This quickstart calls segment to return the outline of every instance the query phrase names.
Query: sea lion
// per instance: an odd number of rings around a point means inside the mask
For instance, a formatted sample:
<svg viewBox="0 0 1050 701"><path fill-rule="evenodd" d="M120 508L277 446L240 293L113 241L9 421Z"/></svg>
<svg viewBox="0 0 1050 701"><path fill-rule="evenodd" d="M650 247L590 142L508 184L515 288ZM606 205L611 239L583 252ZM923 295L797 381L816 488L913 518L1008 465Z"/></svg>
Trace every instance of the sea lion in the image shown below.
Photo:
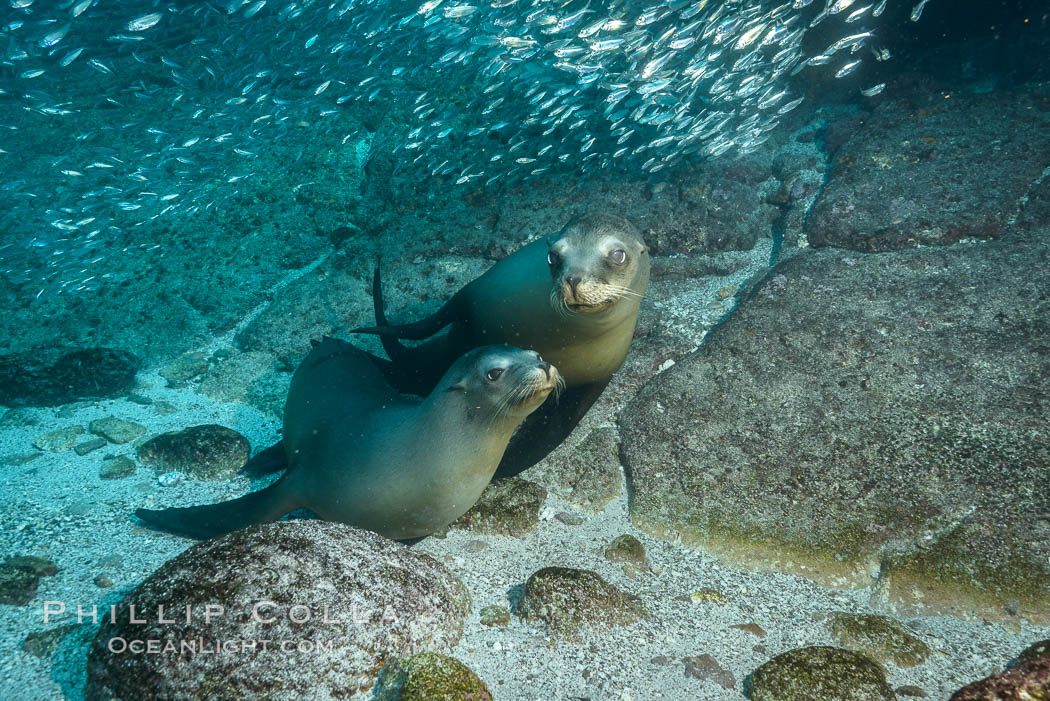
<svg viewBox="0 0 1050 701"><path fill-rule="evenodd" d="M489 343L505 343L535 350L559 368L567 386L556 402L550 399L524 422L504 456L496 476L514 475L541 460L566 438L624 362L635 329L639 307L649 281L650 261L647 247L638 229L624 218L602 213L594 213L572 220L557 234L536 240L496 263L493 267L458 291L436 314L415 323L388 326L384 314L379 270L374 271L373 290L377 326L358 328L352 332L379 334L390 361L372 356L394 386L402 391L423 394L433 387L445 369L464 351ZM415 347L405 347L395 339L422 340L449 326L447 332Z"/></svg>
<svg viewBox="0 0 1050 701"><path fill-rule="evenodd" d="M534 352L499 344L481 347L464 354L449 368L426 399L402 396L391 387L364 352L345 342L327 337L312 350L294 373L285 409L283 441L263 453L284 452L289 469L274 485L230 501L196 507L135 511L136 516L152 526L197 538L207 538L253 524L275 520L296 509L307 508L323 519L351 524L397 540L425 537L452 522L472 506L491 479L516 426L561 383L557 369Z"/></svg>

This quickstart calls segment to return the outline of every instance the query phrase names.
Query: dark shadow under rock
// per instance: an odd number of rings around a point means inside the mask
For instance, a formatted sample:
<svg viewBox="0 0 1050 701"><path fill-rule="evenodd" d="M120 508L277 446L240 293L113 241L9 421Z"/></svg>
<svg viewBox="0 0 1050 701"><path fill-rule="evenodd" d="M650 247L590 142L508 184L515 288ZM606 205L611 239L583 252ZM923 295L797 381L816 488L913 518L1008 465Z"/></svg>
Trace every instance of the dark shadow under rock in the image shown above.
<svg viewBox="0 0 1050 701"><path fill-rule="evenodd" d="M908 615L941 613L1049 620L1050 576L1050 309L1050 257L1046 239L1030 243L1007 241L852 257L833 251L813 252L790 259L722 325L713 330L703 347L648 383L620 417L622 452L630 486L630 510L634 525L654 535L681 539L741 566L799 574L833 586L879 586L879 597Z"/></svg>

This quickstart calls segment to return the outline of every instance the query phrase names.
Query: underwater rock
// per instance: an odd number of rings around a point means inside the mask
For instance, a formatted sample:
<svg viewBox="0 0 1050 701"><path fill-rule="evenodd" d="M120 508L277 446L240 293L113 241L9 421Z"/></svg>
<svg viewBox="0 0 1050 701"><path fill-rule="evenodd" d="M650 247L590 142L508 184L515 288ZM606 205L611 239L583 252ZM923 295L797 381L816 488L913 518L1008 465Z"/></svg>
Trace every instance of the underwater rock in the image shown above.
<svg viewBox="0 0 1050 701"><path fill-rule="evenodd" d="M84 399L119 397L126 394L132 386L134 377L141 365L140 359L129 352L106 348L89 348L78 350L43 349L9 355L0 356L0 404L12 407L37 406L57 406Z"/></svg>
<svg viewBox="0 0 1050 701"><path fill-rule="evenodd" d="M685 668L685 676L710 681L726 689L733 689L737 683L733 673L723 668L710 654L681 658Z"/></svg>
<svg viewBox="0 0 1050 701"><path fill-rule="evenodd" d="M37 452L32 453L20 454L10 454L0 455L0 466L17 466L26 464L40 457L43 453Z"/></svg>
<svg viewBox="0 0 1050 701"><path fill-rule="evenodd" d="M4 412L0 419L0 429L5 428L20 428L37 425L41 422L36 410L26 409L10 409Z"/></svg>
<svg viewBox="0 0 1050 701"><path fill-rule="evenodd" d="M1045 701L1050 698L1050 657L1045 656L1025 662L1003 672L973 683L957 691L950 697L950 701Z"/></svg>
<svg viewBox="0 0 1050 701"><path fill-rule="evenodd" d="M897 697L886 681L884 672L875 662L860 654L834 647L812 646L789 651L775 657L758 668L751 676L751 701L812 701L817 698L823 701L894 701Z"/></svg>
<svg viewBox="0 0 1050 701"><path fill-rule="evenodd" d="M88 430L93 434L103 437L110 442L116 444L122 444L130 442L146 432L146 427L135 422L110 416L105 418L94 420L89 423Z"/></svg>
<svg viewBox="0 0 1050 701"><path fill-rule="evenodd" d="M1050 460L1050 370L1045 349L1050 346L1050 326L1043 301L1050 290L1050 270L1044 265L1050 245L1045 238L1031 243L1004 239L975 246L938 247L852 257L840 251L810 251L780 264L731 317L711 332L702 348L649 382L619 417L623 457L631 489L630 512L635 527L661 538L678 538L733 564L759 570L789 572L833 586L878 586L878 598L903 615L950 614L1050 622L1050 526L1044 519L1050 495L1045 469Z"/></svg>
<svg viewBox="0 0 1050 701"><path fill-rule="evenodd" d="M841 612L832 614L828 625L833 639L841 647L862 653L883 665L891 661L899 667L913 667L924 662L930 654L930 648L896 621L886 616L848 613Z"/></svg>
<svg viewBox="0 0 1050 701"><path fill-rule="evenodd" d="M38 576L53 576L57 574L59 570L57 565L49 559L37 556L13 556L5 559L2 564L28 570Z"/></svg>
<svg viewBox="0 0 1050 701"><path fill-rule="evenodd" d="M625 534L618 537L605 549L604 554L605 559L614 562L631 563L638 566L648 568L649 564L645 552L645 548L637 538L629 534Z"/></svg>
<svg viewBox="0 0 1050 701"><path fill-rule="evenodd" d="M448 652L458 641L471 603L465 587L431 556L413 551L373 533L319 520L293 520L255 526L195 545L162 566L118 605L115 624L105 619L88 652L86 698L253 698L263 689L270 699L343 698L370 688L383 665L394 658L430 651ZM209 650L227 641L293 641L290 651L238 646L235 654L178 654L180 642L190 640ZM111 652L111 640L160 640L161 651L154 655ZM129 623L130 605L138 618L146 617L147 624ZM160 606L179 615L164 614L167 622L158 623ZM205 617L207 605L212 605L210 621ZM171 641L176 651L163 651ZM191 606L190 622L183 612Z"/></svg>
<svg viewBox="0 0 1050 701"><path fill-rule="evenodd" d="M207 424L187 428L180 431L163 433L145 442L138 448L137 455L142 464L160 472L178 472L196 479L214 481L229 479L235 475L250 457L250 445L246 438L231 429L215 424Z"/></svg>
<svg viewBox="0 0 1050 701"><path fill-rule="evenodd" d="M72 448L76 441L78 436L84 433L84 426L77 425L54 430L36 437L33 441L33 445L38 449L53 452L59 452Z"/></svg>
<svg viewBox="0 0 1050 701"><path fill-rule="evenodd" d="M506 607L493 605L482 608L480 612L480 622L484 625L492 627L502 627L510 624L510 612Z"/></svg>
<svg viewBox="0 0 1050 701"><path fill-rule="evenodd" d="M400 658L387 664L380 673L376 686L374 701L492 701L492 696L484 682L467 666L455 658L440 654L425 652L406 658Z"/></svg>
<svg viewBox="0 0 1050 701"><path fill-rule="evenodd" d="M687 595L686 599L691 602L697 604L706 604L724 606L730 604L730 599L722 592L716 589L706 588L691 593Z"/></svg>
<svg viewBox="0 0 1050 701"><path fill-rule="evenodd" d="M574 526L582 525L586 520L586 518L578 514L567 512L557 512L553 517L565 525Z"/></svg>
<svg viewBox="0 0 1050 701"><path fill-rule="evenodd" d="M579 445L559 460L551 461L552 478L562 485L573 488L568 500L595 512L601 511L613 499L620 494L622 487L622 471L620 466L618 434L615 427L598 427L590 432Z"/></svg>
<svg viewBox="0 0 1050 701"><path fill-rule="evenodd" d="M105 438L97 437L74 445L74 450L78 455L82 456L104 447L109 444Z"/></svg>
<svg viewBox="0 0 1050 701"><path fill-rule="evenodd" d="M69 634L80 627L79 624L73 623L31 632L23 639L22 649L29 654L41 658L49 657L58 647L64 638Z"/></svg>
<svg viewBox="0 0 1050 701"><path fill-rule="evenodd" d="M964 238L995 238L1003 235L1019 208L1019 202L1050 160L1050 115L1034 106L1032 93L967 94L959 90L948 99L935 93L929 95L929 104L915 105L901 99L879 103L870 118L833 156L827 185L813 208L807 228L810 243L815 246L829 245L869 252L955 242ZM1009 123L1026 124L1024 129L1003 129Z"/></svg>
<svg viewBox="0 0 1050 701"><path fill-rule="evenodd" d="M135 461L126 456L122 455L113 457L104 461L100 468L99 477L104 480L120 479L128 477L135 473L136 467Z"/></svg>
<svg viewBox="0 0 1050 701"><path fill-rule="evenodd" d="M528 623L542 623L549 634L574 640L579 639L585 628L596 626L628 625L648 618L649 614L638 597L624 593L592 571L562 567L549 567L534 572L526 582L523 596L515 608L515 613Z"/></svg>
<svg viewBox="0 0 1050 701"><path fill-rule="evenodd" d="M1044 640L1039 642L1034 643L1020 653L1014 663L1019 664L1044 657L1050 657L1050 640Z"/></svg>
<svg viewBox="0 0 1050 701"><path fill-rule="evenodd" d="M518 478L494 479L485 489L474 506L449 526L481 535L503 535L519 537L534 532L539 522L539 511L548 493L543 487L535 483Z"/></svg>
<svg viewBox="0 0 1050 701"><path fill-rule="evenodd" d="M5 563L0 565L0 604L21 606L27 604L34 597L41 576L28 567L23 567Z"/></svg>
<svg viewBox="0 0 1050 701"><path fill-rule="evenodd" d="M205 373L209 367L209 362L206 354L200 351L193 351L179 356L159 369L159 373L167 382L167 386L176 388L185 386L189 381Z"/></svg>

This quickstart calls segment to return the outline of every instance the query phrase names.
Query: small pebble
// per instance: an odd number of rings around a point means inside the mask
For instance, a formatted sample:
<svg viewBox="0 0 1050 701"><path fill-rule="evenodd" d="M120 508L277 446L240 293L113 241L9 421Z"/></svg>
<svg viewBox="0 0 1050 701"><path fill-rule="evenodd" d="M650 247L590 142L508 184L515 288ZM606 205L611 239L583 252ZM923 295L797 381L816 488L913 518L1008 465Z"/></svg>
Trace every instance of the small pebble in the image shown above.
<svg viewBox="0 0 1050 701"><path fill-rule="evenodd" d="M173 471L171 472L163 473L157 477L157 482L160 486L167 487L173 486L177 484L181 481L182 475L179 471Z"/></svg>
<svg viewBox="0 0 1050 701"><path fill-rule="evenodd" d="M130 393L127 397L128 400L136 404L141 405L149 405L153 403L152 399L144 395L136 393Z"/></svg>
<svg viewBox="0 0 1050 701"><path fill-rule="evenodd" d="M474 540L467 542L464 546L464 551L471 553L477 553L489 547L487 542L480 540Z"/></svg>
<svg viewBox="0 0 1050 701"><path fill-rule="evenodd" d="M107 588L112 587L114 583L111 578L104 574L99 574L93 580L96 585L101 588Z"/></svg>
<svg viewBox="0 0 1050 701"><path fill-rule="evenodd" d="M554 518L567 525L574 526L584 524L585 518L579 515L566 512L559 512L555 514Z"/></svg>
<svg viewBox="0 0 1050 701"><path fill-rule="evenodd" d="M508 609L500 606L493 605L484 607L480 612L480 621L483 625L490 626L505 626L509 624L510 620L510 614Z"/></svg>
<svg viewBox="0 0 1050 701"><path fill-rule="evenodd" d="M725 605L729 603L729 599L722 593L713 589L702 589L688 595L688 599L693 603L702 604L706 604Z"/></svg>
<svg viewBox="0 0 1050 701"><path fill-rule="evenodd" d="M929 695L924 690L917 686L911 685L907 685L897 688L895 693L900 696L904 696L921 698L925 698Z"/></svg>
<svg viewBox="0 0 1050 701"><path fill-rule="evenodd" d="M764 638L766 635L766 631L757 624L752 622L747 624L735 624L728 627L751 633L760 638Z"/></svg>

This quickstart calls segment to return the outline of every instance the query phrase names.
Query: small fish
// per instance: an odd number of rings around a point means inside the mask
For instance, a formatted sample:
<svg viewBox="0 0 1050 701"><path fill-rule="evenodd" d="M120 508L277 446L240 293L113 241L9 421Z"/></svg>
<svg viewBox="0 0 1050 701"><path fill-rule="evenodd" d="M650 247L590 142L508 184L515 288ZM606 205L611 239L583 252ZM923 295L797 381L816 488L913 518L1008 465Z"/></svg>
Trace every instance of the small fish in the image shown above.
<svg viewBox="0 0 1050 701"><path fill-rule="evenodd" d="M873 97L883 92L886 86L886 83L881 83L875 86L862 90L861 89L861 94L866 97Z"/></svg>
<svg viewBox="0 0 1050 701"><path fill-rule="evenodd" d="M161 13L151 13L136 18L127 23L127 30L135 32L147 30L159 23L163 16Z"/></svg>
<svg viewBox="0 0 1050 701"><path fill-rule="evenodd" d="M913 22L917 22L920 18L925 7L929 0L920 0L913 8L910 15L910 20Z"/></svg>
<svg viewBox="0 0 1050 701"><path fill-rule="evenodd" d="M472 5L453 5L451 6L446 6L443 12L445 18L458 18L470 16L476 12L478 8Z"/></svg>
<svg viewBox="0 0 1050 701"><path fill-rule="evenodd" d="M77 17L90 7L91 7L95 0L81 0L73 5L69 12L73 18Z"/></svg>
<svg viewBox="0 0 1050 701"><path fill-rule="evenodd" d="M57 45L66 35L71 27L68 23L45 34L39 41L39 46L43 48L48 48Z"/></svg>
<svg viewBox="0 0 1050 701"><path fill-rule="evenodd" d="M860 60L854 60L843 65L835 74L834 78L841 78L854 72L862 63Z"/></svg>

